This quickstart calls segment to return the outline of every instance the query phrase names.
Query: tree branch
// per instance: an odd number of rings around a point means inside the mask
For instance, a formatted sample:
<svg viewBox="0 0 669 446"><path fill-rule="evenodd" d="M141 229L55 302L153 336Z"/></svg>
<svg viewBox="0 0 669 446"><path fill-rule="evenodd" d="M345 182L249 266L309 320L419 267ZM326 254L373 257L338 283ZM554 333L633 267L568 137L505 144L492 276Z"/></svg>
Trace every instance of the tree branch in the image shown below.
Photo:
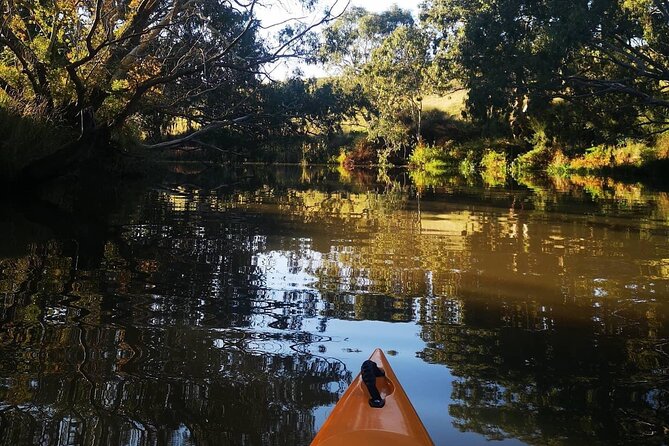
<svg viewBox="0 0 669 446"><path fill-rule="evenodd" d="M49 109L53 109L53 99L49 90L45 67L38 59L16 36L6 25L0 31L0 43L6 45L13 53L21 65L24 73L28 78L35 94L46 102Z"/></svg>
<svg viewBox="0 0 669 446"><path fill-rule="evenodd" d="M611 80L593 79L581 77L572 77L564 79L568 82L572 82L577 85L594 88L596 89L589 94L575 96L578 97L585 97L612 93L625 94L641 99L646 105L669 108L669 100L658 98L615 80Z"/></svg>
<svg viewBox="0 0 669 446"><path fill-rule="evenodd" d="M231 125L237 124L249 119L253 115L247 115L230 120L214 122L184 137L155 144L142 144L142 147L149 149L163 149L170 148L182 145L199 137L211 131Z"/></svg>

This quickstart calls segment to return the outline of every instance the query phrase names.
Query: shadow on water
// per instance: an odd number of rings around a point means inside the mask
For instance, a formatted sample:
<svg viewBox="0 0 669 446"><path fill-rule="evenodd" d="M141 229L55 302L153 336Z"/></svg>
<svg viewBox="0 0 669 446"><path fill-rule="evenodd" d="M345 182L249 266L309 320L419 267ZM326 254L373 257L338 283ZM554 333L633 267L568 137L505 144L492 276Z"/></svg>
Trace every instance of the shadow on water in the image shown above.
<svg viewBox="0 0 669 446"><path fill-rule="evenodd" d="M569 179L524 178L503 187L484 187L471 178L451 177L413 183L406 171L337 173L326 169L244 167L233 171L174 166L159 179L53 187L36 199L13 199L1 210L0 303L0 444L192 444L307 445L322 422L321 408L332 408L370 346L407 328L417 335L396 342L398 370L423 418L436 443L478 444L486 439L514 439L531 444L663 444L669 429L669 244L669 196L638 184L588 176ZM420 381L434 365L447 372L437 383ZM362 342L354 330L362 330L369 343Z"/></svg>

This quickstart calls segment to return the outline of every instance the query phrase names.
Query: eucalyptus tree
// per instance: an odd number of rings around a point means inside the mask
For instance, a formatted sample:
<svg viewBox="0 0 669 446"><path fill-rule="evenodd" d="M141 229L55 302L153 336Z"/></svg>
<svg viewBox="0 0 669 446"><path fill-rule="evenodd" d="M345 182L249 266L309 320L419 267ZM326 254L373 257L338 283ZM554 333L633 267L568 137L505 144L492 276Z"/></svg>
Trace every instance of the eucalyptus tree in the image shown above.
<svg viewBox="0 0 669 446"><path fill-rule="evenodd" d="M602 120L594 125L612 125L618 132L650 125L656 131L666 129L669 121L669 3L664 0L633 0L622 2L611 0L581 0L568 3L557 0L528 1L524 0L428 0L423 5L422 19L436 34L437 58L443 75L459 77L469 92L468 106L473 118L483 121L495 120L516 122L539 115L558 101L565 101L576 110L565 122L581 120L581 128L588 126L589 115L609 115L609 124Z"/></svg>
<svg viewBox="0 0 669 446"><path fill-rule="evenodd" d="M431 60L427 35L415 22L411 12L394 6L385 12L374 13L361 8L352 8L324 30L322 39L321 58L325 65L335 69L340 75L340 82L348 89L356 88L363 92L366 100L360 114L369 129L370 138L382 141L386 148L379 154L386 159L391 151L407 146L419 139L422 104L422 97L428 89L428 70Z"/></svg>
<svg viewBox="0 0 669 446"><path fill-rule="evenodd" d="M394 5L389 9L380 13L374 13L360 7L351 7L322 32L321 61L328 66L334 68L341 74L361 74L363 68L370 60L372 52L381 45L386 38L399 26L414 26L414 20L410 11L401 9Z"/></svg>
<svg viewBox="0 0 669 446"><path fill-rule="evenodd" d="M110 134L146 114L174 114L196 122L196 131L178 140L153 145L159 148L192 141L205 132L244 121L258 111L251 104L254 93L261 84L264 66L281 58L301 56L307 48L302 45L305 37L315 28L336 18L335 10L343 6L339 0L333 0L318 19L308 23L294 20L280 30L276 44L268 45L260 36L261 25L255 14L260 0L48 0L37 2L30 0L0 0L0 96L20 107L43 111L73 127L81 126L81 140L86 141L108 139ZM50 165L81 154L69 146L66 152L57 153L45 162ZM314 6L314 0L303 0L302 4Z"/></svg>
<svg viewBox="0 0 669 446"><path fill-rule="evenodd" d="M408 145L412 139L401 122L403 116L408 116L411 125L415 126L415 141L421 141L422 100L429 88L428 68L430 64L430 56L428 52L428 39L426 33L414 26L400 25L372 53L369 61L363 69L362 78L368 92L373 97L378 113L372 129L372 135L384 138L391 148Z"/></svg>

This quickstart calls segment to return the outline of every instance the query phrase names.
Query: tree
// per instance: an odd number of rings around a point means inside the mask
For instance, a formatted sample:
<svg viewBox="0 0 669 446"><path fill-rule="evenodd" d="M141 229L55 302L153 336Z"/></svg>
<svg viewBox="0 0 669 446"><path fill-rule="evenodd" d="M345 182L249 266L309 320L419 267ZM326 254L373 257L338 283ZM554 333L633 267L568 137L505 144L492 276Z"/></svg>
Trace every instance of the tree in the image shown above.
<svg viewBox="0 0 669 446"><path fill-rule="evenodd" d="M377 15L362 8L353 8L324 30L321 57L326 64L336 69L341 74L342 82L350 90L357 88L364 92L367 100L361 115L368 124L370 138L382 141L386 147L380 154L382 161L388 157L390 152L409 145L413 141L420 139L420 128L422 98L428 88L428 68L431 61L429 50L429 40L425 32L416 25L410 12L394 7Z"/></svg>
<svg viewBox="0 0 669 446"><path fill-rule="evenodd" d="M379 47L385 38L400 26L414 26L414 20L410 12L393 5L389 10L379 13L372 13L361 7L352 7L322 32L323 43L321 47L321 61L343 74L361 74L364 66L369 62L373 50Z"/></svg>
<svg viewBox="0 0 669 446"><path fill-rule="evenodd" d="M259 23L254 14L259 1L217 0L86 0L79 2L56 0L37 2L22 0L0 0L3 17L0 23L0 87L10 99L27 107L38 107L72 127L81 125L81 142L104 139L141 114L184 117L197 123L197 131L178 140L156 144L151 147L162 148L194 140L205 132L244 121L257 110L251 106L249 99L260 84L263 66L282 57L299 57L305 49L299 43L314 28L335 18L336 0L317 21L308 25L297 22L283 28L274 48L262 43L259 37ZM37 175L57 163L67 165L82 152L70 147L56 153L27 176Z"/></svg>
<svg viewBox="0 0 669 446"><path fill-rule="evenodd" d="M365 67L363 73L364 82L378 110L378 117L371 134L383 137L391 147L405 146L409 143L406 130L399 125L404 114L410 117L409 123L416 128L415 140L420 141L421 132L422 99L429 87L429 78L427 72L430 62L428 51L428 42L426 34L416 27L402 25L393 31L372 54L369 62Z"/></svg>
<svg viewBox="0 0 669 446"><path fill-rule="evenodd" d="M343 89L339 83L330 79L305 79L293 78L277 83L270 88L263 90L261 103L265 113L255 119L261 122L264 134L270 129L268 136L283 135L306 135L313 134L325 136L331 135L340 130L341 123L347 119L351 119L364 101L359 90L350 91Z"/></svg>
<svg viewBox="0 0 669 446"><path fill-rule="evenodd" d="M589 114L600 115L604 112L612 116L609 122L597 122L601 126L610 126L618 136L625 130L652 125L652 131L667 129L669 113L669 53L667 49L669 30L669 4L662 0L646 0L619 2L608 0L571 2L568 9L562 1L499 0L492 2L460 0L429 0L423 6L423 19L436 33L437 58L445 76L456 75L469 90L468 108L473 118L482 122L498 121L509 125L518 137L526 131L530 117L542 117L559 99L582 110L577 115L586 122Z"/></svg>

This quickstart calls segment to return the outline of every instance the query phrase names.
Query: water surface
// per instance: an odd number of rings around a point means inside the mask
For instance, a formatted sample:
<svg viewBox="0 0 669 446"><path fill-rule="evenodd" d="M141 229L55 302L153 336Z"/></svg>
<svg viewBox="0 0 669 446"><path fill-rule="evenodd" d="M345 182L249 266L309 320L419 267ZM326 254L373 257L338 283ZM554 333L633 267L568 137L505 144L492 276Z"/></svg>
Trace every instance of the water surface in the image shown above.
<svg viewBox="0 0 669 446"><path fill-rule="evenodd" d="M667 444L669 421L669 194L638 185L589 176L558 180L523 178L506 186L486 186L477 179L450 178L428 181L401 171L378 177L375 173L339 173L321 169L247 167L224 173L190 175L189 168L177 167L174 174L156 182L123 183L60 193L56 190L41 195L43 200L10 200L0 213L0 444L78 445L307 445L373 348L383 348L436 444L478 445L494 439L496 444Z"/></svg>

